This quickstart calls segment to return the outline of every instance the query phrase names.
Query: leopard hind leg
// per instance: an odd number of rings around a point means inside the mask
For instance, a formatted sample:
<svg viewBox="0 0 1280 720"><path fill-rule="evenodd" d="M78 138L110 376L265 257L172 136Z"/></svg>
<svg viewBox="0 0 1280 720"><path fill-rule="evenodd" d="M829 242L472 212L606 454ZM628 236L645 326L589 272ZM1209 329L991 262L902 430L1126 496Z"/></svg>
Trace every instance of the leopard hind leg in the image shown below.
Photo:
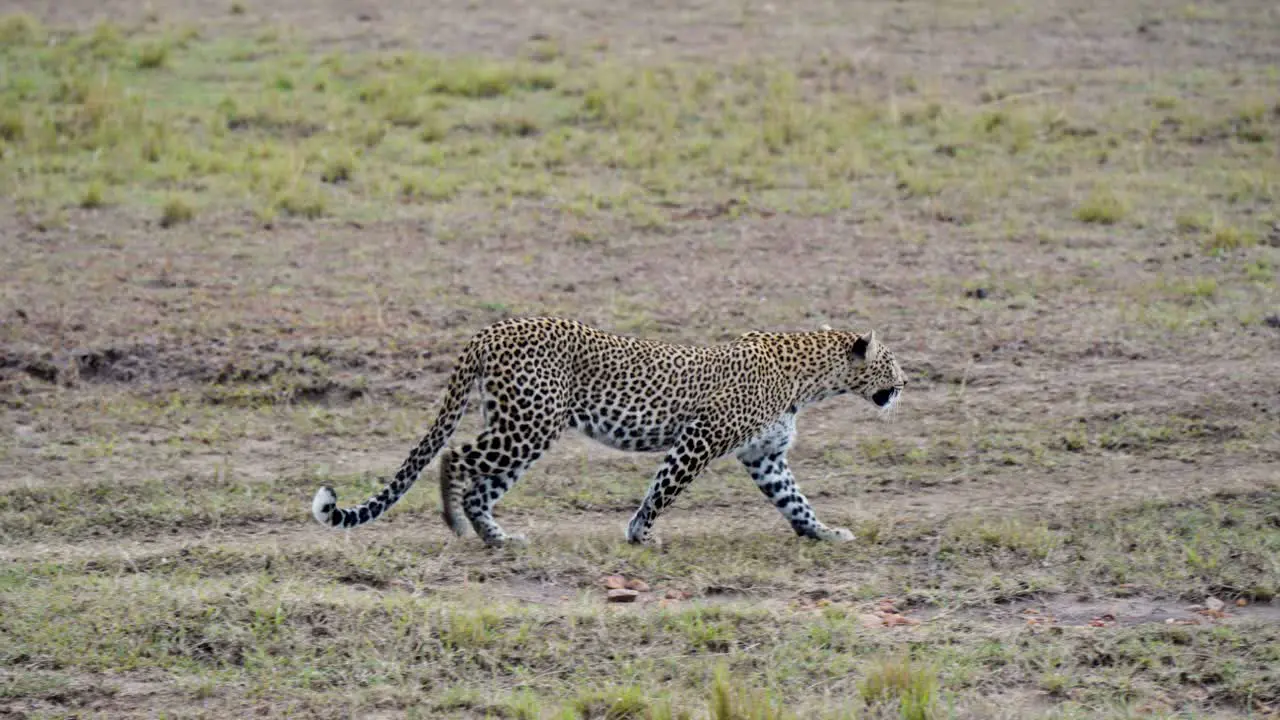
<svg viewBox="0 0 1280 720"><path fill-rule="evenodd" d="M500 546L512 541L523 542L524 537L507 534L493 517L493 509L497 502L542 455L559 434L561 427L548 427L535 435L511 436L514 428L499 422L495 427L482 431L473 444L464 445L447 458L451 499L445 507L446 520L457 534L458 506L472 527L485 543L492 546ZM462 488L460 501L455 502Z"/></svg>
<svg viewBox="0 0 1280 720"><path fill-rule="evenodd" d="M459 456L457 451L450 447L442 454L439 470L439 481L442 509L442 516L445 523L456 536L461 537L466 535L471 526L463 507L464 495L468 486L460 480L458 466Z"/></svg>

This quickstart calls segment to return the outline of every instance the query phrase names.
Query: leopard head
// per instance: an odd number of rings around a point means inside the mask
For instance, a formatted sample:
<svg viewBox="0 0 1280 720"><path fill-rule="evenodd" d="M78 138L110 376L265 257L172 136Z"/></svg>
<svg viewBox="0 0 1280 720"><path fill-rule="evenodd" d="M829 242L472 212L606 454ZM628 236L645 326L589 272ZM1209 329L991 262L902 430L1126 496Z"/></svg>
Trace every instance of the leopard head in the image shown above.
<svg viewBox="0 0 1280 720"><path fill-rule="evenodd" d="M877 340L873 331L860 335L850 335L851 339L847 350L850 362L848 382L850 389L886 411L892 408L907 384L905 376L893 352Z"/></svg>

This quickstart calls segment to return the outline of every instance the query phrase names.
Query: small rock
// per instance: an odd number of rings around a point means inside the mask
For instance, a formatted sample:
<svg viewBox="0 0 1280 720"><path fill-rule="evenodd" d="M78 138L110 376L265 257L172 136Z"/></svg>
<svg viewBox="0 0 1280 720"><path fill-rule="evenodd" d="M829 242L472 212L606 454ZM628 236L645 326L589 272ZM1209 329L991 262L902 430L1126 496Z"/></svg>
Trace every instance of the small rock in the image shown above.
<svg viewBox="0 0 1280 720"><path fill-rule="evenodd" d="M986 288L980 287L966 292L967 297L975 298L980 300L988 298L989 292Z"/></svg>
<svg viewBox="0 0 1280 720"><path fill-rule="evenodd" d="M882 621L885 626L892 627L903 625L912 626L920 624L920 620L904 616L898 613L883 613L881 617Z"/></svg>
<svg viewBox="0 0 1280 720"><path fill-rule="evenodd" d="M608 589L607 597L607 601L611 603L630 603L635 602L639 594L637 591L624 588Z"/></svg>
<svg viewBox="0 0 1280 720"><path fill-rule="evenodd" d="M1205 608L1211 611L1216 612L1222 611L1226 604L1221 600L1211 596L1205 599Z"/></svg>
<svg viewBox="0 0 1280 720"><path fill-rule="evenodd" d="M650 590L650 586L644 581L639 579L634 578L625 582L625 587L638 592L647 592Z"/></svg>
<svg viewBox="0 0 1280 720"><path fill-rule="evenodd" d="M1267 316L1264 320L1264 322L1268 327L1280 329L1280 314L1273 314Z"/></svg>
<svg viewBox="0 0 1280 720"><path fill-rule="evenodd" d="M878 628L884 626L884 621L879 615L868 613L858 614L858 620L864 627L871 628Z"/></svg>
<svg viewBox="0 0 1280 720"><path fill-rule="evenodd" d="M691 597L690 593L680 590L674 589L670 589L666 591L664 598L670 600L686 600Z"/></svg>
<svg viewBox="0 0 1280 720"><path fill-rule="evenodd" d="M1241 597L1236 600L1235 603L1237 607L1244 607L1248 605L1248 599Z"/></svg>
<svg viewBox="0 0 1280 720"><path fill-rule="evenodd" d="M611 590L618 589L622 589L626 588L627 583L625 578L620 575L611 575L604 578L603 583L604 587Z"/></svg>

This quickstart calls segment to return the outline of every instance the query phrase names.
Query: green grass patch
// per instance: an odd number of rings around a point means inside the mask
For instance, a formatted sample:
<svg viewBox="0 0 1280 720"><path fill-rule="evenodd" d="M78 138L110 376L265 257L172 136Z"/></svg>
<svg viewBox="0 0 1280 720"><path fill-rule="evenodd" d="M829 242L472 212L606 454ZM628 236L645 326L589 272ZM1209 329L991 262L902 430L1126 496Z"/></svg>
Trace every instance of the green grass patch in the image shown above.
<svg viewBox="0 0 1280 720"><path fill-rule="evenodd" d="M671 206L733 196L784 212L826 212L848 206L853 193L909 203L934 216L973 218L1021 193L1030 172L1042 197L1071 191L1067 184L1106 174L1110 180L1073 211L1081 222L1112 224L1140 214L1187 189L1173 177L1154 188L1129 186L1149 182L1114 145L1113 137L1135 132L1170 111L1158 102L1080 123L1049 102L993 110L939 97L888 103L869 94L836 92L815 81L834 68L794 68L770 62L720 66L622 63L601 56L571 57L543 48L519 59L447 58L410 52L325 55L275 36L203 38L191 33L146 34L104 24L80 33L45 28L24 15L4 19L6 74L0 86L0 139L5 145L0 187L26 201L55 206L74 205L95 183L125 207L157 203L176 190L200 192L203 205L245 207L264 217L378 216L392 203L409 214L442 205L502 207L523 197L550 201L568 213L622 214L639 227L658 227L669 221ZM1235 173L1237 205L1267 201L1275 186L1264 178L1265 152L1250 160L1225 154L1189 135L1175 139L1211 155L1207 166ZM1273 115L1244 90L1208 101L1235 110L1224 122L1263 130L1254 142L1270 143ZM1165 136L1156 134L1144 152L1159 161ZM1177 111L1190 115L1203 106L1186 102Z"/></svg>
<svg viewBox="0 0 1280 720"><path fill-rule="evenodd" d="M1274 624L1136 627L1040 632L943 620L912 636L864 627L852 613L763 612L738 605L720 608L718 616L735 627L740 642L714 655L691 650L663 625L698 608L655 613L612 612L601 604L522 606L491 599L468 609L481 595L452 599L396 592L371 593L332 584L304 584L267 572L226 579L63 576L4 591L0 661L38 672L164 672L196 699L216 687L220 693L326 700L329 693L343 693L350 708L425 708L437 713L502 707L525 714L569 711L575 717L837 718L850 716L932 718L975 706L993 686L1015 691L1048 689L1058 712L1160 698L1190 713L1225 707L1242 712L1280 698L1276 674L1278 632ZM6 695L23 699L56 691L57 679L9 684Z"/></svg>

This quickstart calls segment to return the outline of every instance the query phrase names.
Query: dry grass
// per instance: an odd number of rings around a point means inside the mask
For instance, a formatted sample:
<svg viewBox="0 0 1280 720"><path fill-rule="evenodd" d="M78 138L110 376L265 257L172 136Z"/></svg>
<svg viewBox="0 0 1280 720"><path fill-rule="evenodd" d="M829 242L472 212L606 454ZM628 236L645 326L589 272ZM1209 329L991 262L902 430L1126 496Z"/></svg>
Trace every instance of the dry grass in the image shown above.
<svg viewBox="0 0 1280 720"><path fill-rule="evenodd" d="M1174 9L1072 6L1068 33L1059 8L964 3L704 4L679 11L583 13L584 2L544 7L533 39L509 4L443 5L430 21L392 3L343 19L313 5L274 0L218 6L205 16L166 2L103 24L42 7L0 18L0 230L8 240L0 276L0 715L133 717L321 716L340 706L359 716L557 718L1266 717L1279 706L1279 405L1273 369L1278 333L1277 137L1274 10L1244 1ZM806 411L792 465L823 520L852 528L859 541L838 547L797 540L733 461L716 462L661 521L662 551L626 546L620 532L657 460L565 439L502 501L497 514L533 544L495 552L448 536L431 491L417 487L380 522L349 534L324 531L307 517L310 494L326 483L350 499L375 491L422 429L462 341L488 321L523 313L564 314L622 332L687 343L725 340L749 329L874 328L900 355L913 380L895 423L871 424L868 408L839 400ZM654 589L633 606L606 606L598 583L609 572L645 579ZM1211 596L1228 603L1222 618L1185 609ZM881 627L886 606L922 624Z"/></svg>

